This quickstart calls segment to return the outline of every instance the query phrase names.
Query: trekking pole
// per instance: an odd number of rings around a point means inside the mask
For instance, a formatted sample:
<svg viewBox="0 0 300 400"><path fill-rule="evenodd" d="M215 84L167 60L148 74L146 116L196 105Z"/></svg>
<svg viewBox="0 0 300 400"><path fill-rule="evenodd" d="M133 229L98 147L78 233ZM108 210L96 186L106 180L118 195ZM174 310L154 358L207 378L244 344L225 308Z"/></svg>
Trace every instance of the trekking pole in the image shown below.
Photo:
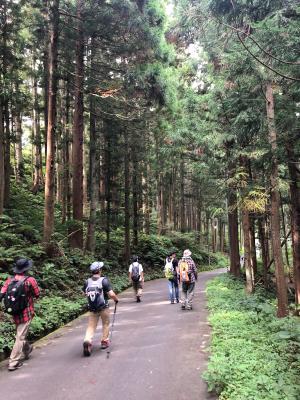
<svg viewBox="0 0 300 400"><path fill-rule="evenodd" d="M117 303L115 303L114 313L113 315L113 319L111 327L110 336L110 345L107 350L107 359L109 358L110 354L110 350L112 342L113 332L114 325L115 321L117 306Z"/></svg>

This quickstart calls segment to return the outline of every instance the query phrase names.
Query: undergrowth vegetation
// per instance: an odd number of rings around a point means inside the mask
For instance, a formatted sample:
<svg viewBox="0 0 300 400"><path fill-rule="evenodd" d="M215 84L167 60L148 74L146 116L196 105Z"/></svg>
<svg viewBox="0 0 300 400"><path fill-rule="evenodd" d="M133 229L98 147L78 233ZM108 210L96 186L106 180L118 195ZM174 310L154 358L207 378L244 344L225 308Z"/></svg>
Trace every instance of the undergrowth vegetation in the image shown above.
<svg viewBox="0 0 300 400"><path fill-rule="evenodd" d="M224 275L209 282L207 289L210 314L209 321L212 326L213 332L211 347L211 355L208 368L204 375L210 390L215 392L220 396L218 400L299 400L300 387L299 383L300 365L300 327L299 320L295 317L289 317L282 319L276 319L276 302L270 295L260 288L252 296L245 294L244 283Z"/></svg>

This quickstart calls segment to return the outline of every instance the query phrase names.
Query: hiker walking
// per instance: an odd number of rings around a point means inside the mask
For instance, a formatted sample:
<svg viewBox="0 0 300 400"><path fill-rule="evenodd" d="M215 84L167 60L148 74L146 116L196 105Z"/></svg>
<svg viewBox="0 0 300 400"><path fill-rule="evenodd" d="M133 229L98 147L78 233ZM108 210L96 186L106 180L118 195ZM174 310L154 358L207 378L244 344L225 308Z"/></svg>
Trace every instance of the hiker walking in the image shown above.
<svg viewBox="0 0 300 400"><path fill-rule="evenodd" d="M108 302L109 298L113 299L116 304L118 303L118 298L112 289L111 283L107 277L102 277L102 269L105 263L96 261L90 265L90 269L92 276L88 279L86 281L83 287L83 291L87 297L89 310L88 324L83 345L83 352L84 356L90 356L92 349L92 341L98 324L99 318L101 318L102 324L102 328L101 349L105 349L109 347L110 343L109 337L110 315Z"/></svg>
<svg viewBox="0 0 300 400"><path fill-rule="evenodd" d="M173 304L176 302L179 303L179 295L178 274L179 273L178 266L178 261L176 258L176 253L174 250L166 259L165 267L164 268L165 276L168 280L168 286L170 303Z"/></svg>
<svg viewBox="0 0 300 400"><path fill-rule="evenodd" d="M132 284L134 291L134 298L135 296L137 302L141 302L141 298L144 280L144 274L142 265L140 264L138 260L138 256L134 255L132 258L132 263L129 268L129 280Z"/></svg>
<svg viewBox="0 0 300 400"><path fill-rule="evenodd" d="M181 309L192 310L192 305L196 280L198 276L196 266L191 256L192 252L188 249L184 250L182 259L179 262L179 269L180 281L182 284L182 290Z"/></svg>
<svg viewBox="0 0 300 400"><path fill-rule="evenodd" d="M4 297L4 301L5 311L12 315L16 328L16 336L15 341L9 360L8 370L13 371L21 367L23 363L21 362L28 359L33 347L26 339L31 322L34 316L34 299L39 297L40 291L37 283L34 277L32 277L25 274L33 265L32 260L24 258L20 258L15 264L13 271L15 274L13 278L9 278L5 281L0 293L0 303Z"/></svg>

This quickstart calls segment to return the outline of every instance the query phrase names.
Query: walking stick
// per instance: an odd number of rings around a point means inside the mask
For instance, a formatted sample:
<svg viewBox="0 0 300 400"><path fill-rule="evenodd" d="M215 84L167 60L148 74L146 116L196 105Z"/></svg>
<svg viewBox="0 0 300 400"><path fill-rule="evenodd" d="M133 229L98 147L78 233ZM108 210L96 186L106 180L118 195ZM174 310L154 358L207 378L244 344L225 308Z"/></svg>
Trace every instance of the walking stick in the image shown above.
<svg viewBox="0 0 300 400"><path fill-rule="evenodd" d="M114 313L113 315L113 319L111 327L110 336L110 345L107 350L107 359L109 358L110 354L110 350L112 342L113 332L114 325L115 321L117 306L117 303L115 303Z"/></svg>

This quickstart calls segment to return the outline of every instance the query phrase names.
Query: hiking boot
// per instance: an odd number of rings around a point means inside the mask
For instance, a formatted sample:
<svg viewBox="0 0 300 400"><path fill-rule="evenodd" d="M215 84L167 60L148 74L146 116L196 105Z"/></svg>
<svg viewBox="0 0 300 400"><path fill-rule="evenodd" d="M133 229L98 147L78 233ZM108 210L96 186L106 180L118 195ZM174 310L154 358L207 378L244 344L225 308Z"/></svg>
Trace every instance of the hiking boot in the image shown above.
<svg viewBox="0 0 300 400"><path fill-rule="evenodd" d="M107 340L101 340L101 349L105 349L109 347L110 343L108 338Z"/></svg>
<svg viewBox="0 0 300 400"><path fill-rule="evenodd" d="M22 368L23 363L19 361L15 366L10 366L8 367L8 371L15 371L15 370L20 368L21 366Z"/></svg>
<svg viewBox="0 0 300 400"><path fill-rule="evenodd" d="M28 360L33 349L33 345L28 343L27 343L24 350L23 351L24 355L24 359L27 360Z"/></svg>
<svg viewBox="0 0 300 400"><path fill-rule="evenodd" d="M137 296L137 300L136 300L138 303L142 301L141 300L140 296Z"/></svg>
<svg viewBox="0 0 300 400"><path fill-rule="evenodd" d="M87 357L91 355L92 348L92 344L86 341L83 344L83 354L86 358Z"/></svg>

